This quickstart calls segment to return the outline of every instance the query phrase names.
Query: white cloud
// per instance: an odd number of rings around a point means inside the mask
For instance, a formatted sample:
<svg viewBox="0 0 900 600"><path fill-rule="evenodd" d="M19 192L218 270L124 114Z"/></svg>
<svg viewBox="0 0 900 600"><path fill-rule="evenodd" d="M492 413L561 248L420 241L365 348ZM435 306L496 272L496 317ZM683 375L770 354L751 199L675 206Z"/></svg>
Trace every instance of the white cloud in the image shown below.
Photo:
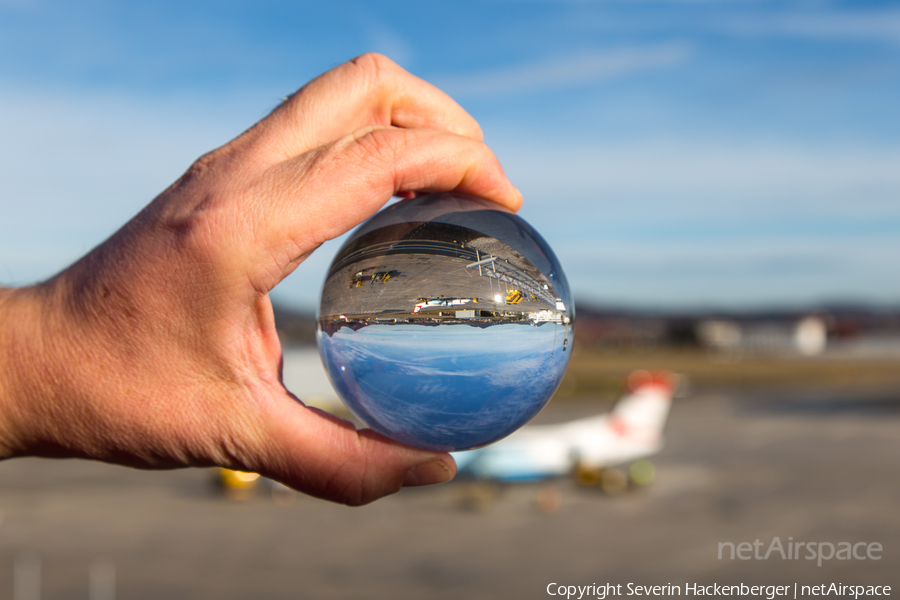
<svg viewBox="0 0 900 600"><path fill-rule="evenodd" d="M542 217L542 212L560 209L560 199L565 199L566 211L555 213L564 218L576 213L588 218L618 218L644 211L653 218L711 218L776 215L859 216L900 215L900 146L883 147L817 146L772 141L711 141L684 139L611 143L566 142L559 139L528 139L497 136L496 148L508 175L526 196L526 212Z"/></svg>
<svg viewBox="0 0 900 600"><path fill-rule="evenodd" d="M810 37L836 39L876 39L892 41L900 41L900 10L887 11L849 12L850 11L813 13L809 12L791 14L747 15L720 22L724 29L729 32L744 35L773 35L797 37Z"/></svg>
<svg viewBox="0 0 900 600"><path fill-rule="evenodd" d="M435 78L435 83L454 97L478 97L527 92L552 90L597 82L624 74L666 67L683 62L691 55L691 47L684 43L677 42L652 46L619 48L611 50L588 52L464 76Z"/></svg>
<svg viewBox="0 0 900 600"><path fill-rule="evenodd" d="M893 259L900 251L900 239L882 238L788 239L741 240L733 242L701 243L644 240L632 243L595 241L591 243L560 245L556 249L573 286L576 305L603 303L637 307L749 307L767 304L807 304L826 301L845 300L878 302L896 306L900 298L900 263Z"/></svg>

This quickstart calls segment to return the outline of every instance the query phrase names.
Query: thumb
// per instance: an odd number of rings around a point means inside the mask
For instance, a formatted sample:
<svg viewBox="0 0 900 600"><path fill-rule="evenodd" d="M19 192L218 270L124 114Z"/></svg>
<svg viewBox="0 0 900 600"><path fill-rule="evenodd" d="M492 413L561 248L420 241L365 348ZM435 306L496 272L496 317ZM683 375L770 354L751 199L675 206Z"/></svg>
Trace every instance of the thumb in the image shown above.
<svg viewBox="0 0 900 600"><path fill-rule="evenodd" d="M357 430L351 423L314 408L306 407L288 395L277 414L270 415L264 435L268 442L262 449L268 456L260 457L261 473L309 495L349 505L362 505L396 492L403 486L433 485L451 480L456 474L456 464L449 454L417 449L397 443L371 430Z"/></svg>

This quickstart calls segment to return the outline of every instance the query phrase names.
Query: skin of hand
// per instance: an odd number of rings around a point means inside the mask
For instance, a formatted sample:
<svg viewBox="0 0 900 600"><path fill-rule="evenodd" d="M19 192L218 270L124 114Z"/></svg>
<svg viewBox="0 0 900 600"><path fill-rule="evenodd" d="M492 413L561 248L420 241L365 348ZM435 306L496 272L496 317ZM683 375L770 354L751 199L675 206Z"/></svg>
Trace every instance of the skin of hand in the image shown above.
<svg viewBox="0 0 900 600"><path fill-rule="evenodd" d="M367 53L312 80L240 137L198 159L187 172L109 239L53 279L30 287L0 290L0 456L79 457L150 469L216 465L260 473L310 495L352 505L366 504L404 486L440 483L455 476L455 464L449 455L407 447L302 404L281 383L281 351L268 292L323 242L344 233L375 213L393 195L455 190L485 197L516 211L522 200L483 141L479 125L447 95L381 56Z"/></svg>

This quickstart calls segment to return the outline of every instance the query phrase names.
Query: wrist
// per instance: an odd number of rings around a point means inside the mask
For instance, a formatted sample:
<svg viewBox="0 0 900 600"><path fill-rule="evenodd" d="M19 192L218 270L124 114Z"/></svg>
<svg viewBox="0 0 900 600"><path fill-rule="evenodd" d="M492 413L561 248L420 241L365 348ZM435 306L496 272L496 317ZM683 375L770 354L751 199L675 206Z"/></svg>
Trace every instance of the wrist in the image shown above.
<svg viewBox="0 0 900 600"><path fill-rule="evenodd" d="M23 456L70 457L80 455L67 445L73 440L65 433L76 425L82 415L67 409L67 400L75 389L73 376L83 368L86 357L72 342L78 338L67 324L63 308L63 277L57 276L43 283L21 288L0 288L0 458Z"/></svg>
<svg viewBox="0 0 900 600"><path fill-rule="evenodd" d="M43 341L41 330L42 313L40 288L34 286L22 288L0 288L0 459L27 454L25 418L30 406L39 401L41 394L41 374L44 370L41 348Z"/></svg>

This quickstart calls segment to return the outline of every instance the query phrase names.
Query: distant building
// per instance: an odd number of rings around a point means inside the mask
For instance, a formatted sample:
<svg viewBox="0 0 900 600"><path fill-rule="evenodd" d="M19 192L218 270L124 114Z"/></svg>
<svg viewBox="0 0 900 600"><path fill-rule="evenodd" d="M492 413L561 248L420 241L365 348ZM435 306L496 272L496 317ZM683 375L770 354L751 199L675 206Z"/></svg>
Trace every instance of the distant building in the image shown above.
<svg viewBox="0 0 900 600"><path fill-rule="evenodd" d="M721 319L709 319L698 321L696 328L697 338L703 346L727 351L776 352L798 353L805 356L815 356L823 353L827 345L827 327L824 320L817 316L807 316L797 320L768 321L764 320L744 321Z"/></svg>

